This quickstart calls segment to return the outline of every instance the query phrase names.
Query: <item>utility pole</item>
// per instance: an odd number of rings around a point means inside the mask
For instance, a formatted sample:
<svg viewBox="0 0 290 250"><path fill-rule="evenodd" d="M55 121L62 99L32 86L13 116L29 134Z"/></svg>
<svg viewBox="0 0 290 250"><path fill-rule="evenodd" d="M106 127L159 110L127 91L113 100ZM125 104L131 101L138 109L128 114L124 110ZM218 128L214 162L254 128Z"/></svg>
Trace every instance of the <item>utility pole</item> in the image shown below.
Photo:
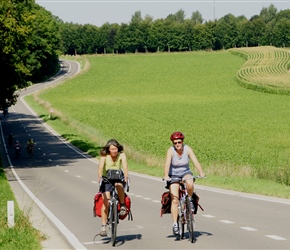
<svg viewBox="0 0 290 250"><path fill-rule="evenodd" d="M213 21L215 21L215 0L213 0Z"/></svg>

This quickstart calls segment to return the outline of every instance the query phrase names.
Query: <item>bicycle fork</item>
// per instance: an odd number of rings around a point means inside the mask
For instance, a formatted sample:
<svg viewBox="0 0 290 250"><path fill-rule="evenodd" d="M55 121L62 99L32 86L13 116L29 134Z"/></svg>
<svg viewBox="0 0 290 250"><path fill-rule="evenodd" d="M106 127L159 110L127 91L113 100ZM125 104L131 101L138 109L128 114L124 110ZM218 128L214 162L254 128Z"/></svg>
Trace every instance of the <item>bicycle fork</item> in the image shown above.
<svg viewBox="0 0 290 250"><path fill-rule="evenodd" d="M117 209L118 207L118 203L119 203L118 199L114 198L112 199L110 199L109 202L110 206L109 204L109 212L107 222L108 220L107 225L108 223L110 230L111 228L111 227L114 222L114 220L112 220L113 214L113 209L111 209L113 205L112 205L114 201L116 203ZM117 218L117 223L119 223L119 218ZM112 223L109 223L110 222Z"/></svg>

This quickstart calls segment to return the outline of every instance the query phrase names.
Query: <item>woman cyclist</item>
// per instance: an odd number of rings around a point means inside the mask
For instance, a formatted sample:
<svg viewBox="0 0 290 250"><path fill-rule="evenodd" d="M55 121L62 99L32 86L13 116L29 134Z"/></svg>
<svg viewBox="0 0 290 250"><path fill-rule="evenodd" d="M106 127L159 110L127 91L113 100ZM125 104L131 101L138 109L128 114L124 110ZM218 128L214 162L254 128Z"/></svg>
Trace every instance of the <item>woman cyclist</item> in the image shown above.
<svg viewBox="0 0 290 250"><path fill-rule="evenodd" d="M164 169L164 179L167 180L167 185L170 191L172 203L171 204L171 211L173 222L173 234L178 235L179 231L177 221L178 214L179 192L179 180L183 178L189 178L186 181L186 185L189 196L191 197L194 191L193 179L190 177L194 176L190 170L189 164L189 160L191 159L198 171L200 176L203 177L205 176L203 172L202 167L193 151L191 147L183 143L184 138L184 134L181 132L174 132L170 138L173 144L167 151ZM172 178L178 178L176 179Z"/></svg>
<svg viewBox="0 0 290 250"><path fill-rule="evenodd" d="M128 180L128 165L126 156L123 151L123 147L116 139L110 139L107 143L100 151L100 156L101 154L98 170L98 179L99 183L102 179L102 176L106 176L106 171L109 169L121 170L123 167L124 178L126 183ZM102 184L100 188L102 193L103 201L103 206L101 212L102 226L100 236L104 237L107 236L106 227L110 196L110 192L114 189L111 183L107 182L103 178ZM126 215L127 209L124 203L124 188L125 182L116 182L114 184L117 190L120 203L121 206L120 213L121 216Z"/></svg>

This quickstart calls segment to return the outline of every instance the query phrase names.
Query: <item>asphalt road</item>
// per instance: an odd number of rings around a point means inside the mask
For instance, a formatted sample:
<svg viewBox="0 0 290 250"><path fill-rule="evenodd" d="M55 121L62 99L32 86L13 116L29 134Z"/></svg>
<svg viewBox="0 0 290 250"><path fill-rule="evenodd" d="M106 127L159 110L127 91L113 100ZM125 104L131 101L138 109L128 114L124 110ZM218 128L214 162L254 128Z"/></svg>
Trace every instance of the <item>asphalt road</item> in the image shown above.
<svg viewBox="0 0 290 250"><path fill-rule="evenodd" d="M290 200L273 198L230 191L202 186L202 179L196 181L196 190L200 198L200 204L205 208L196 215L196 243L192 244L186 239L179 241L172 235L172 223L170 215L160 216L160 202L161 194L165 191L164 184L161 179L130 172L131 184L129 195L132 201L133 221L123 220L118 226L118 232L116 248L123 249L260 249L290 249L290 229L289 216ZM10 113L6 118L1 120L3 131L5 138L11 131L23 146L22 153L19 159L15 159L13 149L8 147L7 152L11 161L11 166L17 174L24 187L34 196L36 201L58 230L60 234L70 245L72 249L107 249L112 248L109 237L102 238L96 235L100 232L101 218L93 218L93 198L98 190L97 177L98 161L84 154L64 140L55 132L41 121L25 103L20 97L18 103L10 109ZM58 82L59 77L63 80L70 77L78 71L78 64L71 62L64 62L60 75L49 81L18 92L23 96ZM30 158L23 148L29 137L33 137L36 144L34 157Z"/></svg>

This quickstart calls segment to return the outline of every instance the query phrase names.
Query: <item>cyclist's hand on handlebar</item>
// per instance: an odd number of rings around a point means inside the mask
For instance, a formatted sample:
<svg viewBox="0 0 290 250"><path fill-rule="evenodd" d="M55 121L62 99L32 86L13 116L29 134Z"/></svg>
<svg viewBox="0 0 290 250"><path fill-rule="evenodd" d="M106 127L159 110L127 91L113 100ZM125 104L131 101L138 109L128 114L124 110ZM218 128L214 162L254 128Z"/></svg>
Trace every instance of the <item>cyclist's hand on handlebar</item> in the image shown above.
<svg viewBox="0 0 290 250"><path fill-rule="evenodd" d="M199 175L200 178L205 178L206 177L204 172L200 172Z"/></svg>
<svg viewBox="0 0 290 250"><path fill-rule="evenodd" d="M167 174L167 176L164 176L163 180L166 181L170 180L170 178Z"/></svg>

